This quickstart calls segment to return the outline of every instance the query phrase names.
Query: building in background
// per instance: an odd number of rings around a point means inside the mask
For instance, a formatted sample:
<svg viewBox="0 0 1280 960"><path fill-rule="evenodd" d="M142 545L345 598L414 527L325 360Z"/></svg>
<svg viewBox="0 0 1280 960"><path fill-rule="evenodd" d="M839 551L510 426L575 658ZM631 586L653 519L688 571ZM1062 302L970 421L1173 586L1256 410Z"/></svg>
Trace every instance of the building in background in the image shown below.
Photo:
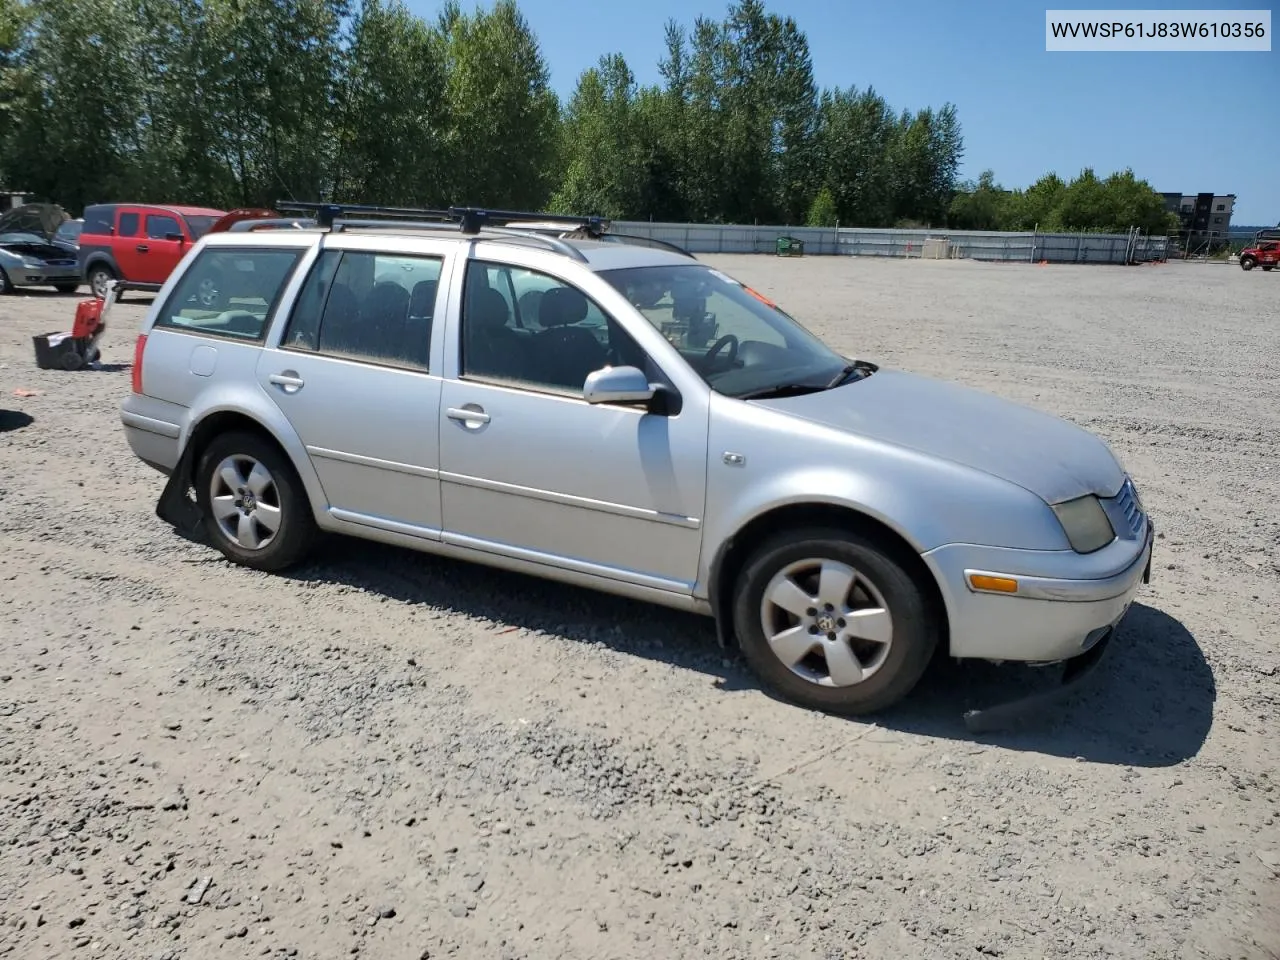
<svg viewBox="0 0 1280 960"><path fill-rule="evenodd" d="M1230 228L1230 222L1236 195L1216 195L1212 193L1200 193L1193 195L1177 193L1164 193L1165 206L1168 211L1178 215L1181 225L1178 238L1181 247L1188 253L1211 252L1227 244Z"/></svg>

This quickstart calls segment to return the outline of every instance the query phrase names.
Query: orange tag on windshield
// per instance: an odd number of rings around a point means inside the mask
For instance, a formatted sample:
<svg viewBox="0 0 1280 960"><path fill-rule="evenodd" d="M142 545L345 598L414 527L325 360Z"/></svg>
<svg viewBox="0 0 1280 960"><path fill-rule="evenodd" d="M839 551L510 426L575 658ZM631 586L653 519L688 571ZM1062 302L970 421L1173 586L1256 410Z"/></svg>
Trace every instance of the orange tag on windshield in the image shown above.
<svg viewBox="0 0 1280 960"><path fill-rule="evenodd" d="M759 301L768 306L776 310L778 305L766 297L748 286L743 285L743 289Z"/></svg>

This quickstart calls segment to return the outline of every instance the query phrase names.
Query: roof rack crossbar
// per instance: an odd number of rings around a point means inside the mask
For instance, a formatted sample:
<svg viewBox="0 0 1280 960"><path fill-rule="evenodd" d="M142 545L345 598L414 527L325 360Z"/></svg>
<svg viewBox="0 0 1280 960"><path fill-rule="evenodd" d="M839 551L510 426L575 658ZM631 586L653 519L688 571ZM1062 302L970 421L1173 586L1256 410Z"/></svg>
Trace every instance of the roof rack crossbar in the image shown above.
<svg viewBox="0 0 1280 960"><path fill-rule="evenodd" d="M446 210L440 209L280 200L276 202L275 209L281 212L314 213L319 226L330 229L337 220L350 221L352 215L400 220L426 220L457 224L463 233L475 234L485 227L496 227L519 222L552 222L586 228L601 233L607 226L608 221L598 216L575 216L538 212L495 210L478 207L452 206Z"/></svg>

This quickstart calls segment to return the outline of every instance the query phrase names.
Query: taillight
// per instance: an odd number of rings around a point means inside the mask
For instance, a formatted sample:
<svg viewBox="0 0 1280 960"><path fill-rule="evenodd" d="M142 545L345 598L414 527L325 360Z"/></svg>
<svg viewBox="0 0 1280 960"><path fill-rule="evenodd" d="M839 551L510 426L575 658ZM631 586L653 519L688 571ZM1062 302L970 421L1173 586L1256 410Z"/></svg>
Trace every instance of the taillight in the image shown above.
<svg viewBox="0 0 1280 960"><path fill-rule="evenodd" d="M132 391L136 394L142 394L142 364L144 351L147 338L147 334L139 334L135 343L134 358L132 368Z"/></svg>

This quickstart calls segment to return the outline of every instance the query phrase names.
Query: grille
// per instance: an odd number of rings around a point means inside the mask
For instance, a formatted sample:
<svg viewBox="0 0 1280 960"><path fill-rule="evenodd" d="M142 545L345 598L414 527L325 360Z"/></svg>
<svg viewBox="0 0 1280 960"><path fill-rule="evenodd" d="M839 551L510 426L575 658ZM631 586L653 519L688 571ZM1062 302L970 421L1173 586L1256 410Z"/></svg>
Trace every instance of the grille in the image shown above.
<svg viewBox="0 0 1280 960"><path fill-rule="evenodd" d="M1126 525L1128 536L1135 539L1143 530L1145 522L1145 518L1141 503L1131 480L1127 478L1118 493L1112 500L1114 518L1121 521ZM1116 531L1124 535L1118 526Z"/></svg>

